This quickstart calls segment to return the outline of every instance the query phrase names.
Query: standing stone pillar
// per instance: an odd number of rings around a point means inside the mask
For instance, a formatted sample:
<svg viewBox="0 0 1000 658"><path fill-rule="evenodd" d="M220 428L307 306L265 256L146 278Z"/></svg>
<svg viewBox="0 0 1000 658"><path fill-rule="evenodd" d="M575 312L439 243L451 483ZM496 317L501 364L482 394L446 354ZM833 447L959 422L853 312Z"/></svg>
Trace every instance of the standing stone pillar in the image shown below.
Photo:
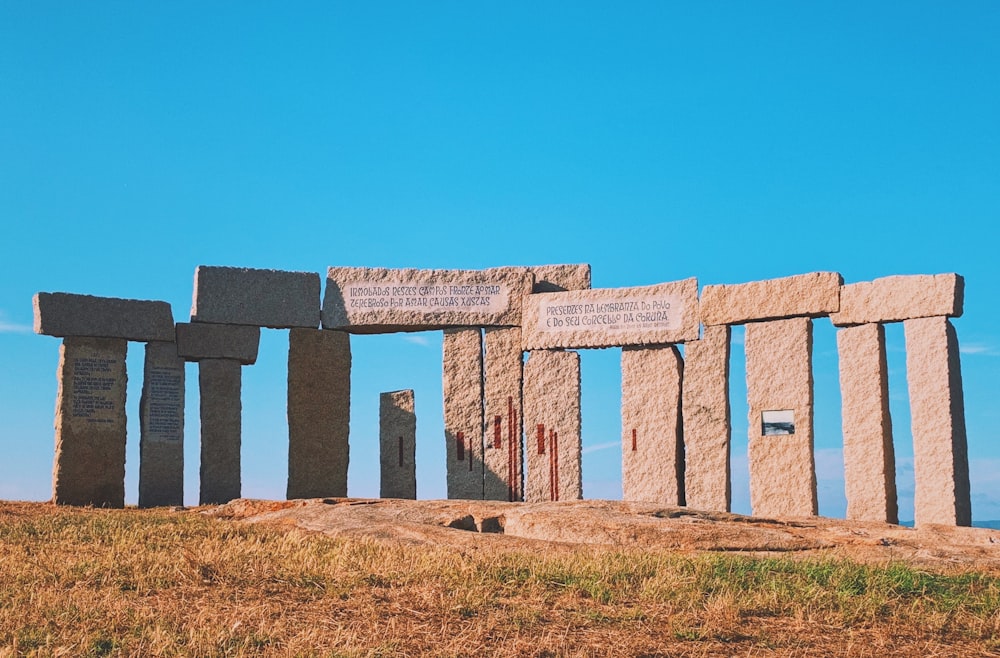
<svg viewBox="0 0 1000 658"><path fill-rule="evenodd" d="M813 380L811 366L812 338L812 321L806 317L747 324L745 332L746 365L749 412L749 455L751 506L755 516L808 516L817 514L816 478L813 454Z"/></svg>
<svg viewBox="0 0 1000 658"><path fill-rule="evenodd" d="M702 339L685 343L685 354L682 402L685 451L685 494L687 506L700 510L729 512L731 504L731 423L729 393L730 327L726 325L705 327Z"/></svg>
<svg viewBox="0 0 1000 658"><path fill-rule="evenodd" d="M484 331L485 352L484 402L485 408L484 459L485 470L484 498L488 500L518 501L523 499L522 410L522 393L523 369L520 327L488 328Z"/></svg>
<svg viewBox="0 0 1000 658"><path fill-rule="evenodd" d="M449 499L461 499L482 500L484 491L483 442L483 382L482 333L479 328L456 328L444 330L443 351L443 394L447 465L447 490Z"/></svg>
<svg viewBox="0 0 1000 658"><path fill-rule="evenodd" d="M536 350L531 352L524 368L524 418L526 431L527 471L525 486L525 500L529 502L582 499L581 446L580 370L580 354L572 351Z"/></svg>
<svg viewBox="0 0 1000 658"><path fill-rule="evenodd" d="M623 500L656 502L671 505L684 505L684 456L680 406L683 363L680 353L675 345L661 347L624 347L621 354L622 396L621 406L623 439L622 452L622 478Z"/></svg>
<svg viewBox="0 0 1000 658"><path fill-rule="evenodd" d="M183 506L183 455L185 382L184 361L178 357L176 342L147 342L145 351L143 390L140 402L140 459L138 507L171 506Z"/></svg>
<svg viewBox="0 0 1000 658"><path fill-rule="evenodd" d="M126 434L126 362L127 340L115 338L65 337L60 350L58 389L55 424L56 436L53 496L56 504L89 505L120 508L124 506L124 489Z"/></svg>
<svg viewBox="0 0 1000 658"><path fill-rule="evenodd" d="M895 464L889 398L884 326L875 322L846 328L839 328L837 334L842 404L842 425L844 442L845 490L847 501L847 519L898 523L898 516L895 479Z"/></svg>
<svg viewBox="0 0 1000 658"><path fill-rule="evenodd" d="M971 509L966 430L959 352L956 332L946 316L904 320L907 361L907 370L913 439L915 488L914 501L915 524L929 523L971 526Z"/></svg>
<svg viewBox="0 0 1000 658"><path fill-rule="evenodd" d="M349 456L350 380L351 356L349 335L344 332L302 328L291 328L289 336L288 377L287 395L289 435L287 498L346 497Z"/></svg>
<svg viewBox="0 0 1000 658"><path fill-rule="evenodd" d="M415 445L416 437L416 422L414 396L414 390L409 389L382 393L380 397L380 498L416 499Z"/></svg>

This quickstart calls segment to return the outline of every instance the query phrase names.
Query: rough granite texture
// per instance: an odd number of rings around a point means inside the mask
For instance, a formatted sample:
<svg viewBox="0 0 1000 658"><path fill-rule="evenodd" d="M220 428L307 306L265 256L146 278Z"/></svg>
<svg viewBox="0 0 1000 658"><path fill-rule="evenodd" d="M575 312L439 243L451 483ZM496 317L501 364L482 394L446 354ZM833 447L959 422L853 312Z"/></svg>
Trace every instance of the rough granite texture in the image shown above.
<svg viewBox="0 0 1000 658"><path fill-rule="evenodd" d="M920 318L945 316L958 317L963 314L964 278L957 274L893 276L845 285L841 288L840 311L831 315L831 320L837 327L869 323L894 322Z"/></svg>
<svg viewBox="0 0 1000 658"><path fill-rule="evenodd" d="M454 327L479 326L516 326L521 324L521 299L531 291L533 279L527 268L498 268L486 270L438 270L329 267L322 314L323 328L344 330L353 333L380 333L400 331L416 331Z"/></svg>
<svg viewBox="0 0 1000 658"><path fill-rule="evenodd" d="M971 526L971 507L967 443L958 341L954 328L946 317L904 320L904 329L907 358L906 362L913 441L915 490L914 495L915 525L930 524Z"/></svg>
<svg viewBox="0 0 1000 658"><path fill-rule="evenodd" d="M144 378L139 410L140 418L140 448L138 504L140 508L163 506L183 506L185 363L177 354L176 344L171 342L150 342L145 345Z"/></svg>
<svg viewBox="0 0 1000 658"><path fill-rule="evenodd" d="M525 350L563 348L595 348L634 345L654 345L697 340L699 331L697 279L691 279L641 287L602 289L533 294L524 299L522 344Z"/></svg>
<svg viewBox="0 0 1000 658"><path fill-rule="evenodd" d="M66 293L51 293L39 292L33 298L35 333L60 337L92 337L115 338L141 342L150 341L174 341L174 324L170 305L166 302L112 298Z"/></svg>
<svg viewBox="0 0 1000 658"><path fill-rule="evenodd" d="M380 498L417 499L415 459L416 424L414 390L410 389L380 393Z"/></svg>
<svg viewBox="0 0 1000 658"><path fill-rule="evenodd" d="M781 517L803 517L817 514L816 480L813 453L813 380L811 366L812 340L812 321L806 317L747 324L745 333L746 367L749 414L749 459L751 506L754 516ZM794 434L763 436L762 425L763 411L790 410L794 412Z"/></svg>
<svg viewBox="0 0 1000 658"><path fill-rule="evenodd" d="M534 283L531 293L554 292L588 289L591 287L591 266L587 264L560 264L556 265L532 266L527 268L532 274L534 278Z"/></svg>
<svg viewBox="0 0 1000 658"><path fill-rule="evenodd" d="M580 358L577 352L540 350L531 353L524 367L524 382L523 395L526 461L525 502L582 499L581 454Z"/></svg>
<svg viewBox="0 0 1000 658"><path fill-rule="evenodd" d="M826 272L816 272L796 276L731 285L708 285L702 291L700 306L701 322L706 325L741 324L745 322L805 316L810 317L824 316L839 310L842 279L840 273Z"/></svg>
<svg viewBox="0 0 1000 658"><path fill-rule="evenodd" d="M199 363L200 419L201 424L200 469L200 504L220 504L241 497L241 462L240 458L241 440L241 366L238 361L227 359L203 359Z"/></svg>
<svg viewBox="0 0 1000 658"><path fill-rule="evenodd" d="M521 347L521 331L519 327L504 328L487 328L484 333L484 403L485 407L484 458L485 471L484 496L486 500L517 501L523 499L522 403L523 363Z"/></svg>
<svg viewBox="0 0 1000 658"><path fill-rule="evenodd" d="M702 338L685 344L684 351L685 355L682 398L683 434L685 446L685 496L687 507L705 511L729 512L731 505L731 473L730 463L731 441L731 418L729 394L729 385L731 330L725 325L705 327Z"/></svg>
<svg viewBox="0 0 1000 658"><path fill-rule="evenodd" d="M53 474L53 499L57 504L84 505L122 508L124 504L125 452L126 446L126 412L125 408L127 381L126 368L127 340L120 338L96 338L66 337L61 345L58 372L58 388L55 418L55 454Z"/></svg>
<svg viewBox="0 0 1000 658"><path fill-rule="evenodd" d="M898 513L895 480L895 463L890 409L884 327L878 324L865 324L837 330L842 406L843 450L847 519L898 523Z"/></svg>
<svg viewBox="0 0 1000 658"><path fill-rule="evenodd" d="M200 323L178 323L176 327L177 347L178 354L187 361L198 361L204 359L228 359L237 361L244 365L250 365L256 362L259 347L260 331L259 327Z"/></svg>
<svg viewBox="0 0 1000 658"><path fill-rule="evenodd" d="M621 354L622 396L621 406L622 428L622 499L629 501L658 502L674 506L685 504L683 484L684 464L684 449L681 422L681 387L683 363L679 350L674 346L650 348L625 347Z"/></svg>
<svg viewBox="0 0 1000 658"><path fill-rule="evenodd" d="M275 328L318 328L320 320L320 275L316 273L228 267L197 266L194 278L194 293L190 320L197 322L244 325Z"/></svg>
<svg viewBox="0 0 1000 658"><path fill-rule="evenodd" d="M289 345L287 379L288 455L288 476L286 493L287 499L346 496L349 458L350 380L352 359L349 334L316 329L294 328L289 331Z"/></svg>
<svg viewBox="0 0 1000 658"><path fill-rule="evenodd" d="M483 415L482 382L483 378L482 333L479 328L445 329L443 340L443 378L444 426L446 443L447 475L447 494L449 499L483 500L484 490L483 439Z"/></svg>

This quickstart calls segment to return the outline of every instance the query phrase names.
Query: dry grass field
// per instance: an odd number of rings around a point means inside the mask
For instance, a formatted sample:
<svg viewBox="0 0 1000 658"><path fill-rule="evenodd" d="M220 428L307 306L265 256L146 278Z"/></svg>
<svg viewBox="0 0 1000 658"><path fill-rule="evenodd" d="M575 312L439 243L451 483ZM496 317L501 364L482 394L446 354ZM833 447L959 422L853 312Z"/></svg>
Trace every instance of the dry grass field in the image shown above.
<svg viewBox="0 0 1000 658"><path fill-rule="evenodd" d="M668 551L661 549L623 551L596 547L541 551L497 547L416 546L382 539L333 538L297 529L208 517L199 510L167 511L71 509L36 503L0 503L0 656L702 656L918 655L923 656L1000 656L1000 576L985 571L936 572L899 563L872 565L849 561Z"/></svg>

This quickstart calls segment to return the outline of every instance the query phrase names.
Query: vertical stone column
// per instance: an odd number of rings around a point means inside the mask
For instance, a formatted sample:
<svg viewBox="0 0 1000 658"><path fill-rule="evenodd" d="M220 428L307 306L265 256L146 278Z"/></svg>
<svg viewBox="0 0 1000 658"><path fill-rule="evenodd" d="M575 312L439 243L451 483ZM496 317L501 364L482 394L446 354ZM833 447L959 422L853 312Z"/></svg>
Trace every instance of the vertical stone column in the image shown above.
<svg viewBox="0 0 1000 658"><path fill-rule="evenodd" d="M898 523L898 517L895 480L895 465L890 412L884 326L872 323L837 330L842 406L842 424L844 444L845 486L848 519Z"/></svg>
<svg viewBox="0 0 1000 658"><path fill-rule="evenodd" d="M812 337L812 321L806 317L746 324L745 339L749 418L749 454L751 507L755 516L808 516L817 514L816 479L813 452L813 384L811 365Z"/></svg>
<svg viewBox="0 0 1000 658"><path fill-rule="evenodd" d="M964 405L958 344L954 328L946 316L904 320L907 361L907 372L913 437L915 487L914 504L916 525L931 523L965 526L971 525L971 507Z"/></svg>
<svg viewBox="0 0 1000 658"><path fill-rule="evenodd" d="M682 398L683 428L685 447L685 494L687 506L700 510L729 512L731 504L731 420L729 395L730 327L726 325L705 327L702 339L684 344L685 356Z"/></svg>
<svg viewBox="0 0 1000 658"><path fill-rule="evenodd" d="M684 457L680 407L683 364L678 348L671 345L662 347L623 347L621 357L622 389L622 478L623 500L656 502L674 505L684 505Z"/></svg>
<svg viewBox="0 0 1000 658"><path fill-rule="evenodd" d="M449 499L483 499L484 474L483 461L483 379L482 334L479 328L444 329L443 352L443 394L447 465L447 490Z"/></svg>
<svg viewBox="0 0 1000 658"><path fill-rule="evenodd" d="M520 327L488 328L484 331L485 354L484 400L485 410L484 457L485 474L484 485L484 498L488 500L518 501L523 499L522 410L522 395L523 369Z"/></svg>
<svg viewBox="0 0 1000 658"><path fill-rule="evenodd" d="M241 493L241 363L231 359L201 359L199 363L200 412L201 430L200 504L221 504L240 497Z"/></svg>
<svg viewBox="0 0 1000 658"><path fill-rule="evenodd" d="M416 499L415 447L416 435L416 424L414 390L409 389L382 393L380 397L380 498Z"/></svg>
<svg viewBox="0 0 1000 658"><path fill-rule="evenodd" d="M146 343L145 351L143 390L140 402L140 459L138 504L140 508L159 506L183 506L185 363L178 355L176 343L157 341Z"/></svg>
<svg viewBox="0 0 1000 658"><path fill-rule="evenodd" d="M58 390L55 420L55 456L53 478L53 497L56 504L89 505L120 508L124 506L124 489L126 434L126 419L125 404L127 383L126 366L127 340L117 338L65 337L61 346L58 373Z"/></svg>
<svg viewBox="0 0 1000 658"><path fill-rule="evenodd" d="M305 328L291 328L289 334L287 405L289 436L287 499L347 496L347 477L349 457L350 384L351 356L349 335L343 332Z"/></svg>
<svg viewBox="0 0 1000 658"><path fill-rule="evenodd" d="M524 368L524 420L526 431L527 472L525 483L525 500L531 502L582 499L580 377L580 359L578 353L570 351L537 350L531 352Z"/></svg>

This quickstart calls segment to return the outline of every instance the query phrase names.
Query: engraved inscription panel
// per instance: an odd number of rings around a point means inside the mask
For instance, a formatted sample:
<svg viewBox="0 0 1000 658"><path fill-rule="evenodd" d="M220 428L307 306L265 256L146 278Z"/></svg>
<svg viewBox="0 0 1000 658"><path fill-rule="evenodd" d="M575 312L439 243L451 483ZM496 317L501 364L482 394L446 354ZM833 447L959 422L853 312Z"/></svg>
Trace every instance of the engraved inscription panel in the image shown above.
<svg viewBox="0 0 1000 658"><path fill-rule="evenodd" d="M72 424L78 428L86 428L98 425L113 425L121 420L124 412L121 406L120 374L123 368L120 359L111 357L96 351L86 350L80 354L69 357L71 365L70 387L70 415Z"/></svg>
<svg viewBox="0 0 1000 658"><path fill-rule="evenodd" d="M183 371L177 368L159 366L148 369L146 375L147 396L145 411L146 415L145 438L154 441L181 441L183 434Z"/></svg>
<svg viewBox="0 0 1000 658"><path fill-rule="evenodd" d="M498 313L507 309L509 293L507 284L461 284L437 283L430 279L379 283L373 284L368 282L348 283L342 286L347 312L361 312L377 309L396 309L421 312L433 312L447 310L480 313Z"/></svg>
<svg viewBox="0 0 1000 658"><path fill-rule="evenodd" d="M653 295L624 295L613 300L596 301L591 297L582 295L577 298L569 293L562 293L558 299L541 301L538 330L545 332L574 332L582 330L592 330L604 332L620 332L655 329L674 330L681 327L683 305L681 296L675 294Z"/></svg>

